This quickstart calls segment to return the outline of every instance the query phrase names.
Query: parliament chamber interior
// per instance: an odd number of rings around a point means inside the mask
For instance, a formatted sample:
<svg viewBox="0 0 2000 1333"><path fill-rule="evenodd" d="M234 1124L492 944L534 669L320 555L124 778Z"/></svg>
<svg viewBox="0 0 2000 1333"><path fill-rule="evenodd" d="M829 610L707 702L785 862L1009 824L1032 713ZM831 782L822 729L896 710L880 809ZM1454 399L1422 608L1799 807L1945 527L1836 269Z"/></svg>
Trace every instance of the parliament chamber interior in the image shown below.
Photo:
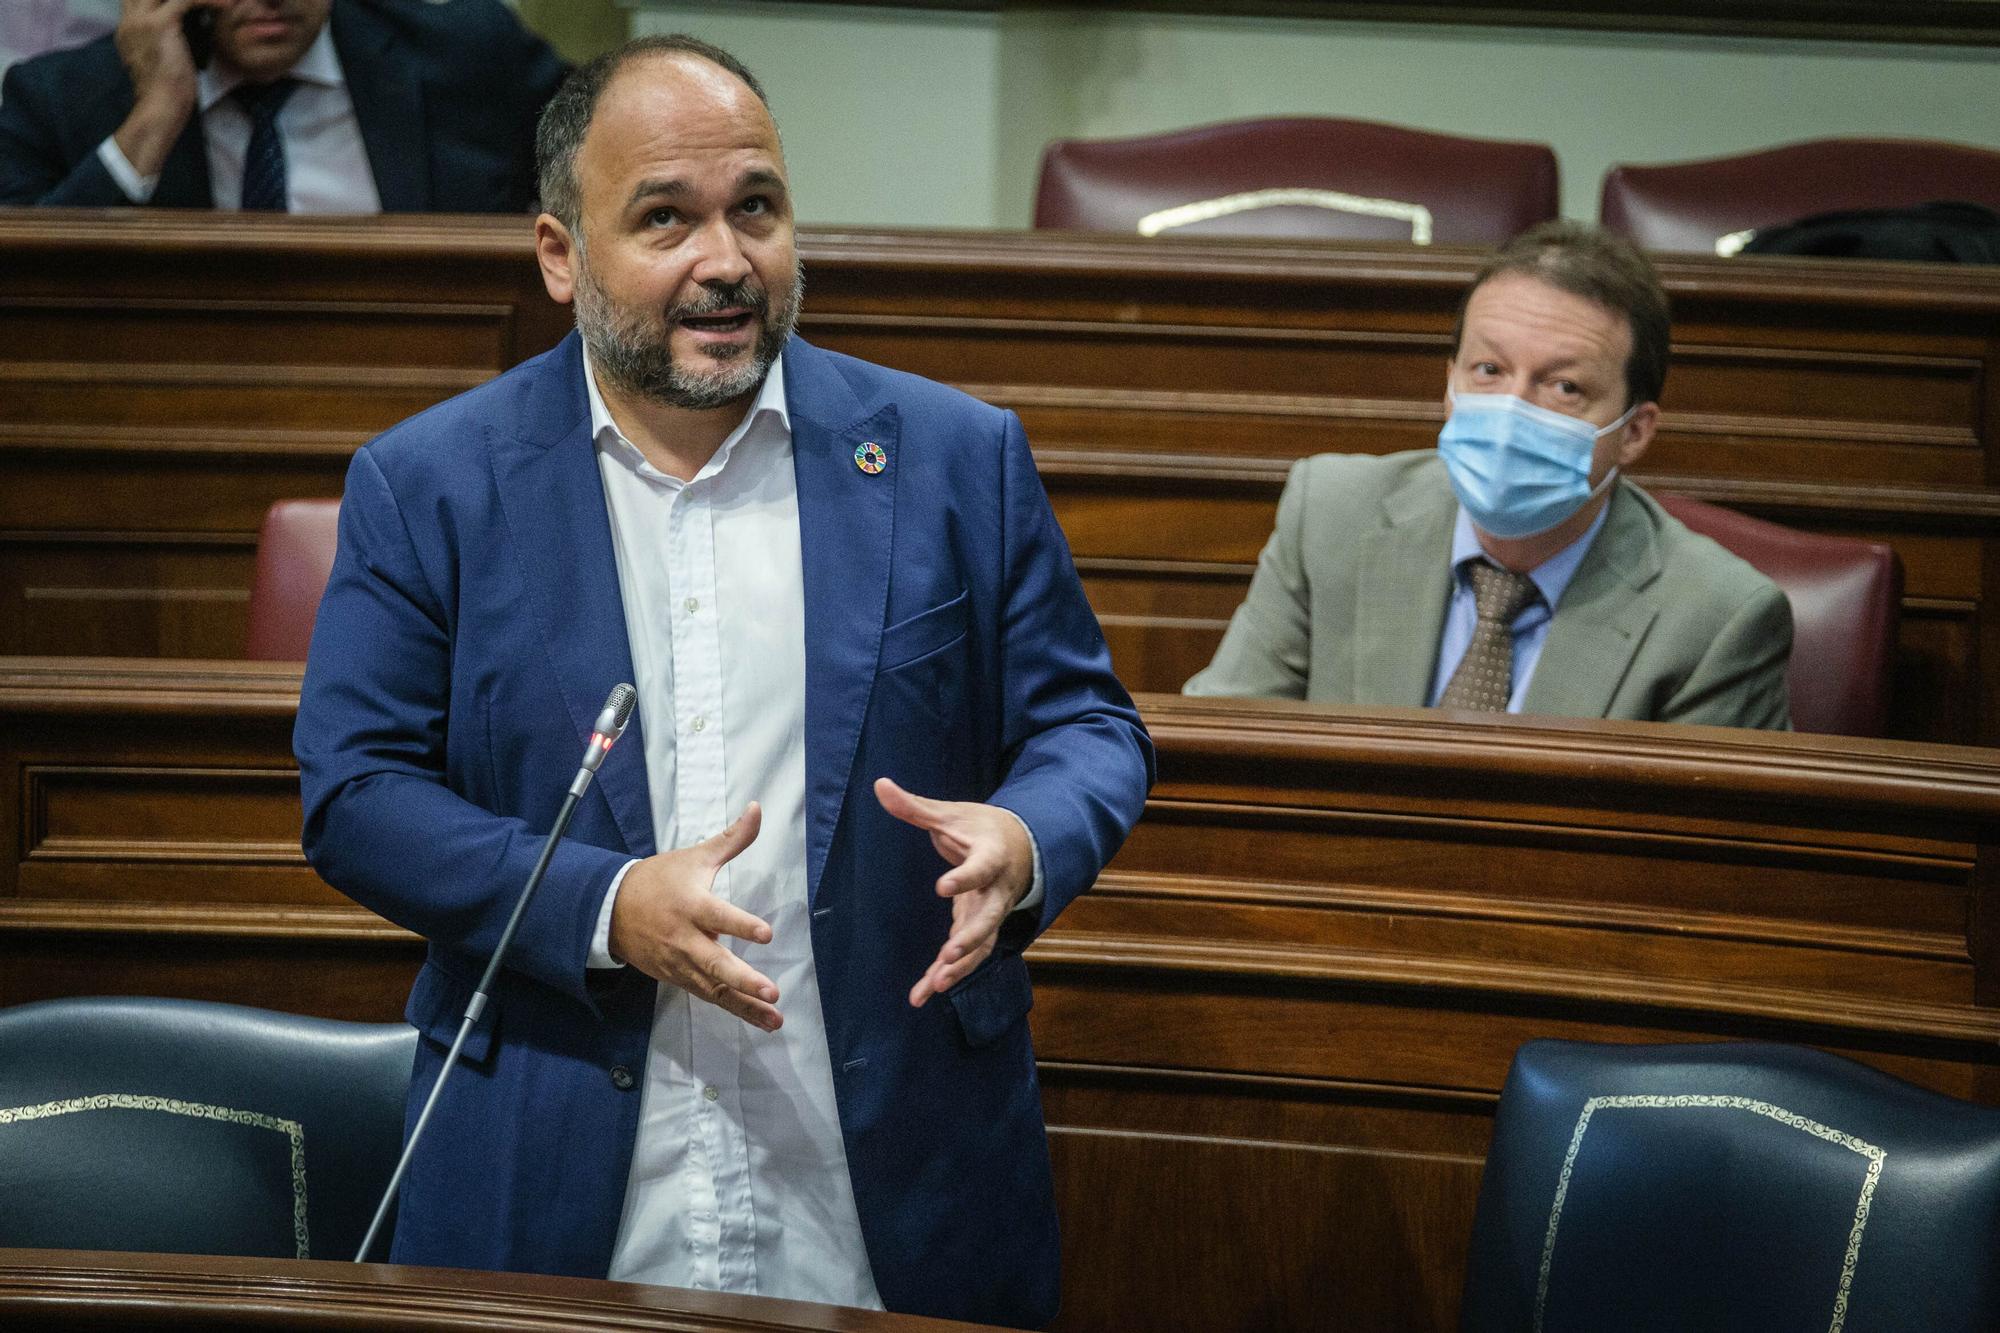
<svg viewBox="0 0 2000 1333"><path fill-rule="evenodd" d="M1543 5L519 3L517 14L576 65L630 37L692 31L764 75L792 169L808 343L944 384L1017 415L1085 597L1157 755L1143 814L1092 885L1027 947L1035 1083L1052 1161L1063 1330L2000 1328L2000 209L2000 3ZM379 433L560 345L579 319L546 290L532 211L331 213L15 203L0 222L0 1323L85 1326L947 1329L949 1318L579 1277L351 1262L402 1148L414 1053L450 1042L403 1020L426 941L332 888L306 861L294 723L351 461ZM1671 302L1671 369L1637 485L1780 588L1793 620L1789 730L1186 694L1243 603L1300 459L1432 449L1452 410L1442 391L1468 288L1510 237L1565 216L1631 241ZM109 32L119 13L78 0L65 43Z"/></svg>

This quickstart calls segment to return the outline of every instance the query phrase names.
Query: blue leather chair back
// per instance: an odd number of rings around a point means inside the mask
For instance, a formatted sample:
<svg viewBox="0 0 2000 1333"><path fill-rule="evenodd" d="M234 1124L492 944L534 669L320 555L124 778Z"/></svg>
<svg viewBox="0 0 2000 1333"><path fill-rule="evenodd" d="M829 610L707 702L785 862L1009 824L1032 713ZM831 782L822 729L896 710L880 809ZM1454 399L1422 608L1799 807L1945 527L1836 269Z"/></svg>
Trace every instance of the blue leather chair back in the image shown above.
<svg viewBox="0 0 2000 1333"><path fill-rule="evenodd" d="M1477 1212L1462 1312L1466 1330L1702 1330L1707 1333L1898 1329L1943 1333L2000 1328L2000 1111L1929 1092L1848 1060L1806 1048L1752 1043L1636 1047L1537 1040L1520 1048L1503 1091Z"/></svg>
<svg viewBox="0 0 2000 1333"><path fill-rule="evenodd" d="M125 1250L351 1260L400 1150L405 1097L415 1052L415 1032L407 1026L339 1022L214 1003L146 998L59 999L0 1010L0 1247Z"/></svg>

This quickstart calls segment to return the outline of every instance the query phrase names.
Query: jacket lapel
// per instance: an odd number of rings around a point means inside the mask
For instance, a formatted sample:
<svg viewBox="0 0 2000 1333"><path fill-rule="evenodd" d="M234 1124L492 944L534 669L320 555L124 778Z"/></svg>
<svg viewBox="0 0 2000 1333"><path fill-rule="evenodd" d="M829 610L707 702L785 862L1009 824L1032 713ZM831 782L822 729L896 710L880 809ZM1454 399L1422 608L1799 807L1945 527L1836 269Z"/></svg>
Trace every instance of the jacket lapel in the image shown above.
<svg viewBox="0 0 2000 1333"><path fill-rule="evenodd" d="M1522 713L1588 717L1604 717L1657 613L1657 600L1646 592L1662 570L1660 556L1643 511L1621 482L1614 493L1610 516L1562 596L1522 705Z"/></svg>
<svg viewBox="0 0 2000 1333"><path fill-rule="evenodd" d="M536 368L516 435L494 434L491 454L499 503L528 594L529 607L576 733L579 757L611 685L634 680L607 509L592 439L579 336L573 332ZM593 787L607 803L631 854L644 857L656 852L644 760L643 718L635 715L626 734L603 763Z"/></svg>
<svg viewBox="0 0 2000 1333"><path fill-rule="evenodd" d="M1449 557L1456 503L1449 488L1407 483L1383 498L1382 525L1367 535L1368 543L1359 560L1355 623L1355 702L1371 705L1422 707L1426 704L1450 590Z"/></svg>
<svg viewBox="0 0 2000 1333"><path fill-rule="evenodd" d="M335 45L384 213L427 211L431 201L428 142L424 122L424 101L415 66L396 54L393 31L361 5L343 2L334 5L330 21Z"/></svg>
<svg viewBox="0 0 2000 1333"><path fill-rule="evenodd" d="M209 175L206 145L200 115L195 115L174 144L161 168L159 180L149 203L153 206L209 209L216 206Z"/></svg>
<svg viewBox="0 0 2000 1333"><path fill-rule="evenodd" d="M898 466L899 419L894 405L861 402L828 355L794 337L785 350L787 404L792 426L804 583L806 686L807 869L809 901L816 901L833 836L840 819L871 694L886 614L897 489L904 470ZM886 466L872 475L856 466L855 450L872 442L886 455Z"/></svg>

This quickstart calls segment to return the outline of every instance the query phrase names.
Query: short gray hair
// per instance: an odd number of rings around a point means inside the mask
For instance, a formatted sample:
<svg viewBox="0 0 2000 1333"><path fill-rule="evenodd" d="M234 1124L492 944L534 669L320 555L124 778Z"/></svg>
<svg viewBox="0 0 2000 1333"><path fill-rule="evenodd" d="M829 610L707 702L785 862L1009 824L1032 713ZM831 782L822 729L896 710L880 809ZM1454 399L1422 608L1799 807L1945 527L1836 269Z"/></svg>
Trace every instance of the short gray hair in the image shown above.
<svg viewBox="0 0 2000 1333"><path fill-rule="evenodd" d="M685 34L641 36L595 58L572 72L543 111L536 129L535 150L541 205L581 240L581 193L575 162L602 93L621 68L631 60L652 55L691 55L716 65L741 80L768 110L770 101L756 78L734 55L714 45Z"/></svg>

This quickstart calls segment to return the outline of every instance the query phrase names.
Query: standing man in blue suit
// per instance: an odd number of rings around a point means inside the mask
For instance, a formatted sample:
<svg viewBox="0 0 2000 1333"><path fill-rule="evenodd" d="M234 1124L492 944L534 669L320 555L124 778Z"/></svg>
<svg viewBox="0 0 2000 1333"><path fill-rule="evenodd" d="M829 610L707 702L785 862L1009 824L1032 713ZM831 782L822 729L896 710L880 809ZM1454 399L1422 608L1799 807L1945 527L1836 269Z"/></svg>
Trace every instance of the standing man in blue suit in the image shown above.
<svg viewBox="0 0 2000 1333"><path fill-rule="evenodd" d="M534 198L532 143L535 119L564 76L562 61L496 0L126 0L118 29L95 42L24 61L8 70L0 98L0 203L76 206L149 205L326 213L523 211ZM199 69L183 20L210 15L212 57Z"/></svg>
<svg viewBox="0 0 2000 1333"><path fill-rule="evenodd" d="M550 294L575 305L579 331L549 353L395 428L359 452L348 475L336 564L318 619L297 725L309 857L328 881L430 941L407 1013L422 1032L411 1107L422 1102L613 683L635 682L639 714L579 809L406 1181L392 1255L397 1261L601 1276L1027 1325L1053 1317L1059 1284L1052 1181L1029 1034L1025 945L1090 884L1138 817L1151 777L1152 747L1110 663L1016 417L939 385L818 349L791 334L802 293L784 159L761 89L735 59L693 38L644 38L578 71L542 118L537 253Z"/></svg>

